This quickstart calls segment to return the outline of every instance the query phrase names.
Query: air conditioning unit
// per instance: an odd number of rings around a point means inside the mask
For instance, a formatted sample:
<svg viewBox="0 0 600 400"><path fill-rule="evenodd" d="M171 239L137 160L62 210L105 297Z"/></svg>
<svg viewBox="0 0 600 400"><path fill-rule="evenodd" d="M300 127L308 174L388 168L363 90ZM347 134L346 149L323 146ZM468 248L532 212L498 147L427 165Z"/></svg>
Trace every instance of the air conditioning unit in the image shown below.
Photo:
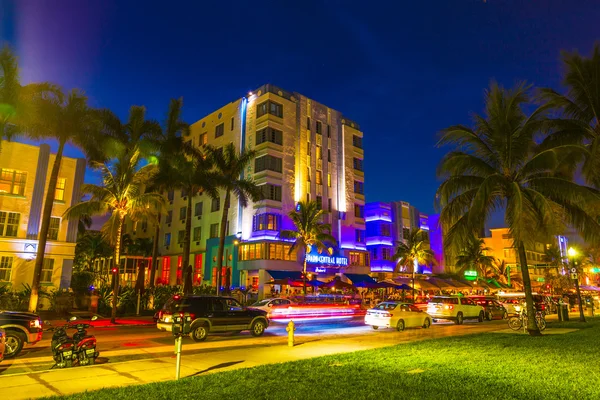
<svg viewBox="0 0 600 400"><path fill-rule="evenodd" d="M183 247L183 243L179 243L179 247L182 248Z"/></svg>
<svg viewBox="0 0 600 400"><path fill-rule="evenodd" d="M184 200L187 200L187 196L185 196L181 198Z"/></svg>
<svg viewBox="0 0 600 400"><path fill-rule="evenodd" d="M199 245L201 243L198 241L196 241L196 245Z"/></svg>
<svg viewBox="0 0 600 400"><path fill-rule="evenodd" d="M169 246L165 246L166 250L169 250Z"/></svg>
<svg viewBox="0 0 600 400"><path fill-rule="evenodd" d="M185 219L181 219L180 222L184 223L185 221Z"/></svg>
<svg viewBox="0 0 600 400"><path fill-rule="evenodd" d="M198 215L197 218L197 220L201 220L202 216L203 215Z"/></svg>
<svg viewBox="0 0 600 400"><path fill-rule="evenodd" d="M171 223L168 223L167 226L170 227L171 227Z"/></svg>
<svg viewBox="0 0 600 400"><path fill-rule="evenodd" d="M173 200L169 200L169 204L172 205L173 205Z"/></svg>
<svg viewBox="0 0 600 400"><path fill-rule="evenodd" d="M144 228L141 230L145 233L148 231L146 230L148 229Z"/></svg>

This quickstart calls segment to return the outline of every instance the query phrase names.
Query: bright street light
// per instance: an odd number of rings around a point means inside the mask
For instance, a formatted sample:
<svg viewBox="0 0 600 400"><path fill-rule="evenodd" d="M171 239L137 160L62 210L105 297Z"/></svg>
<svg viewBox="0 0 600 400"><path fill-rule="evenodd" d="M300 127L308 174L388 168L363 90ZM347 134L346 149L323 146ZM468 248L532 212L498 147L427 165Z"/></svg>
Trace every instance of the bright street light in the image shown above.
<svg viewBox="0 0 600 400"><path fill-rule="evenodd" d="M569 247L568 251L568 255L571 257L575 257L578 253L577 250L572 247Z"/></svg>

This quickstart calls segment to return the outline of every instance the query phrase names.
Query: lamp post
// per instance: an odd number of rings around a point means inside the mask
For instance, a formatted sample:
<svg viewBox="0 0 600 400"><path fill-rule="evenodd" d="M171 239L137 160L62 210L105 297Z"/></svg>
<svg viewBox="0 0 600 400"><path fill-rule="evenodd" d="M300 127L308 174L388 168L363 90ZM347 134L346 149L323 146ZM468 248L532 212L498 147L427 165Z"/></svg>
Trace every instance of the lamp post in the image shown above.
<svg viewBox="0 0 600 400"><path fill-rule="evenodd" d="M579 304L580 322L586 322L583 310L583 306L582 301L579 284L577 270L575 266L575 257L578 253L572 246L568 250L568 254L570 258L571 264L571 278L574 280Z"/></svg>

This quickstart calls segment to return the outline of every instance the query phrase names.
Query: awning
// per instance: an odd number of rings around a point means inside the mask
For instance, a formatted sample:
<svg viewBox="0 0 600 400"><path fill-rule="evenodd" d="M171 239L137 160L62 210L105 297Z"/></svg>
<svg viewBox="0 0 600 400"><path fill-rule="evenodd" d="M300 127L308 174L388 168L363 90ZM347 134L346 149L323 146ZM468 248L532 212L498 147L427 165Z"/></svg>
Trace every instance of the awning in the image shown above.
<svg viewBox="0 0 600 400"><path fill-rule="evenodd" d="M351 280L354 285L361 283L373 284L377 282L370 276L366 274L343 274L350 280Z"/></svg>
<svg viewBox="0 0 600 400"><path fill-rule="evenodd" d="M270 274L274 280L283 280L287 279L292 280L302 280L302 272L300 271L286 271L270 270L266 270L266 272Z"/></svg>
<svg viewBox="0 0 600 400"><path fill-rule="evenodd" d="M441 288L430 282L426 280L422 279L415 279L415 286L419 286L421 290L440 290Z"/></svg>
<svg viewBox="0 0 600 400"><path fill-rule="evenodd" d="M581 285L580 288L581 290L592 291L596 291L600 292L600 287L593 286Z"/></svg>
<svg viewBox="0 0 600 400"><path fill-rule="evenodd" d="M449 282L449 281L434 277L430 277L427 281L427 282L436 286L441 289L446 290L451 290L456 289L459 287Z"/></svg>
<svg viewBox="0 0 600 400"><path fill-rule="evenodd" d="M473 286L468 284L469 283L462 282L458 280L450 279L449 279L444 280L448 282L452 285L459 289L472 289Z"/></svg>

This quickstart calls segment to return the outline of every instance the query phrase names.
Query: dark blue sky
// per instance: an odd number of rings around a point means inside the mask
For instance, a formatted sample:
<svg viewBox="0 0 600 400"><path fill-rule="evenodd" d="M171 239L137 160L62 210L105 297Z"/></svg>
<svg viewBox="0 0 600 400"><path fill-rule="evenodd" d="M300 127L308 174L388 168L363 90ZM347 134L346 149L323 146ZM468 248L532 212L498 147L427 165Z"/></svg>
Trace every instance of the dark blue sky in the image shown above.
<svg viewBox="0 0 600 400"><path fill-rule="evenodd" d="M600 35L600 6L597 1L503 1L499 0L379 1L231 1L152 1L80 0L68 1L20 0L11 2L0 0L0 39L11 43L21 57L23 81L53 81L67 88L85 89L93 106L109 107L125 118L130 104L146 104L150 116L162 120L170 98L184 96L186 119L191 123L222 105L267 82L304 94L341 112L361 125L365 135L366 196L368 201L406 200L428 213L433 211L433 199L437 184L435 168L444 150L434 149L437 131L452 124L469 122L469 112L482 110L482 92L492 78L508 86L522 79L540 86L560 87L560 49L577 50L587 54ZM70 148L69 155L81 155L77 150Z"/></svg>

